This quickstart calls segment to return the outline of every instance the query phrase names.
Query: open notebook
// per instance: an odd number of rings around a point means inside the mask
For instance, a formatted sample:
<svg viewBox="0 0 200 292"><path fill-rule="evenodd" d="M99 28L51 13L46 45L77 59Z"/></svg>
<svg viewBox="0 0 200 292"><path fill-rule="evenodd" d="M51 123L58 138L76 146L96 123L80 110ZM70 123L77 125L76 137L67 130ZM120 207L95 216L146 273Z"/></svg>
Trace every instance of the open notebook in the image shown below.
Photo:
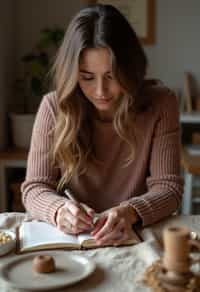
<svg viewBox="0 0 200 292"><path fill-rule="evenodd" d="M85 234L73 235L65 234L59 230L55 227L47 223L39 221L30 221L26 222L23 222L20 226L17 231L17 237L18 245L17 252L34 251L50 249L72 249L91 248L100 247L96 245L95 241L90 234ZM126 241L123 245L130 245L139 243L141 240L135 232L132 239Z"/></svg>

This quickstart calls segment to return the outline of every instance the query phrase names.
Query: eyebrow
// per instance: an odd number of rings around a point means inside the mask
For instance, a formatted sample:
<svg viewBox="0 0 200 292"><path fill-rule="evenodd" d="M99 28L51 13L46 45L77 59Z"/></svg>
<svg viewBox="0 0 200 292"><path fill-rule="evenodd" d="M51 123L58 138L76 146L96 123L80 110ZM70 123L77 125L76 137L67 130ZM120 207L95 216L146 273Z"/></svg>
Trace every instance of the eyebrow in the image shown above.
<svg viewBox="0 0 200 292"><path fill-rule="evenodd" d="M80 73L93 74L94 74L96 73L85 70L80 70ZM104 72L106 73L104 74L111 73L111 71L106 71L108 72Z"/></svg>

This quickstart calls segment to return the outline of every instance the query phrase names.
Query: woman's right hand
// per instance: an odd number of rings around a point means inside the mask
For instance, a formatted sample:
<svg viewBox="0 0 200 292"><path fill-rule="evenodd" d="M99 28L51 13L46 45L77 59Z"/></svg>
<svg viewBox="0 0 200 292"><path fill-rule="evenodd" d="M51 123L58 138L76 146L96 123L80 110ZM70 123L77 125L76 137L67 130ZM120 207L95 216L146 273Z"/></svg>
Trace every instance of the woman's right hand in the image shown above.
<svg viewBox="0 0 200 292"><path fill-rule="evenodd" d="M71 200L67 200L65 204L58 209L56 216L56 223L58 228L65 233L74 234L78 234L84 232L91 231L92 228L94 228L93 220L94 214L94 210L82 203L78 203Z"/></svg>

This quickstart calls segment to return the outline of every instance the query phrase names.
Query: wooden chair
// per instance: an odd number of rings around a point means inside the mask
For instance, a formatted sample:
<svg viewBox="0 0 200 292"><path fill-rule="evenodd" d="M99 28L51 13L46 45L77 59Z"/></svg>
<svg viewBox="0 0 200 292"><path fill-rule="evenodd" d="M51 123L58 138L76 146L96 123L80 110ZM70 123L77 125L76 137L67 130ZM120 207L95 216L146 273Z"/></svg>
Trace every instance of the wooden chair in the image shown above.
<svg viewBox="0 0 200 292"><path fill-rule="evenodd" d="M184 179L185 181L184 190L182 202L182 214L183 214L187 215L192 213L192 203L200 203L200 197L194 198L192 195L192 191L194 180L194 176L196 175L200 175L200 152L199 150L199 155L197 154L194 155L189 153L189 151L185 148L182 149L181 159L181 163L184 170Z"/></svg>

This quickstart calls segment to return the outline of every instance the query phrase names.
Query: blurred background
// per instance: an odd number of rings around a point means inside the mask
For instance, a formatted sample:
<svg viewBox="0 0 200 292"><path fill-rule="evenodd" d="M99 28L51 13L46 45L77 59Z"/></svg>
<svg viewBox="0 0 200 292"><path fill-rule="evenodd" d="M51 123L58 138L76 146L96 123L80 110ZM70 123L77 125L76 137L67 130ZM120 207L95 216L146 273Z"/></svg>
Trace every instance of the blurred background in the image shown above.
<svg viewBox="0 0 200 292"><path fill-rule="evenodd" d="M42 97L48 90L49 85L47 75L53 58L70 20L76 12L90 2L85 0L0 0L0 17L1 21L0 30L0 211L24 211L21 202L20 185L24 178L32 127L37 109ZM182 159L182 170L187 182L184 203L181 212L186 214L191 213L198 213L200 183L197 178L200 173L200 136L199 132L200 118L200 41L199 34L200 20L199 16L200 6L200 0L176 0L170 1L162 0L146 1L153 6L151 10L154 26L154 40L148 43L142 43L149 61L148 77L160 79L176 93L180 107L180 121L182 129L182 142L183 146Z"/></svg>

